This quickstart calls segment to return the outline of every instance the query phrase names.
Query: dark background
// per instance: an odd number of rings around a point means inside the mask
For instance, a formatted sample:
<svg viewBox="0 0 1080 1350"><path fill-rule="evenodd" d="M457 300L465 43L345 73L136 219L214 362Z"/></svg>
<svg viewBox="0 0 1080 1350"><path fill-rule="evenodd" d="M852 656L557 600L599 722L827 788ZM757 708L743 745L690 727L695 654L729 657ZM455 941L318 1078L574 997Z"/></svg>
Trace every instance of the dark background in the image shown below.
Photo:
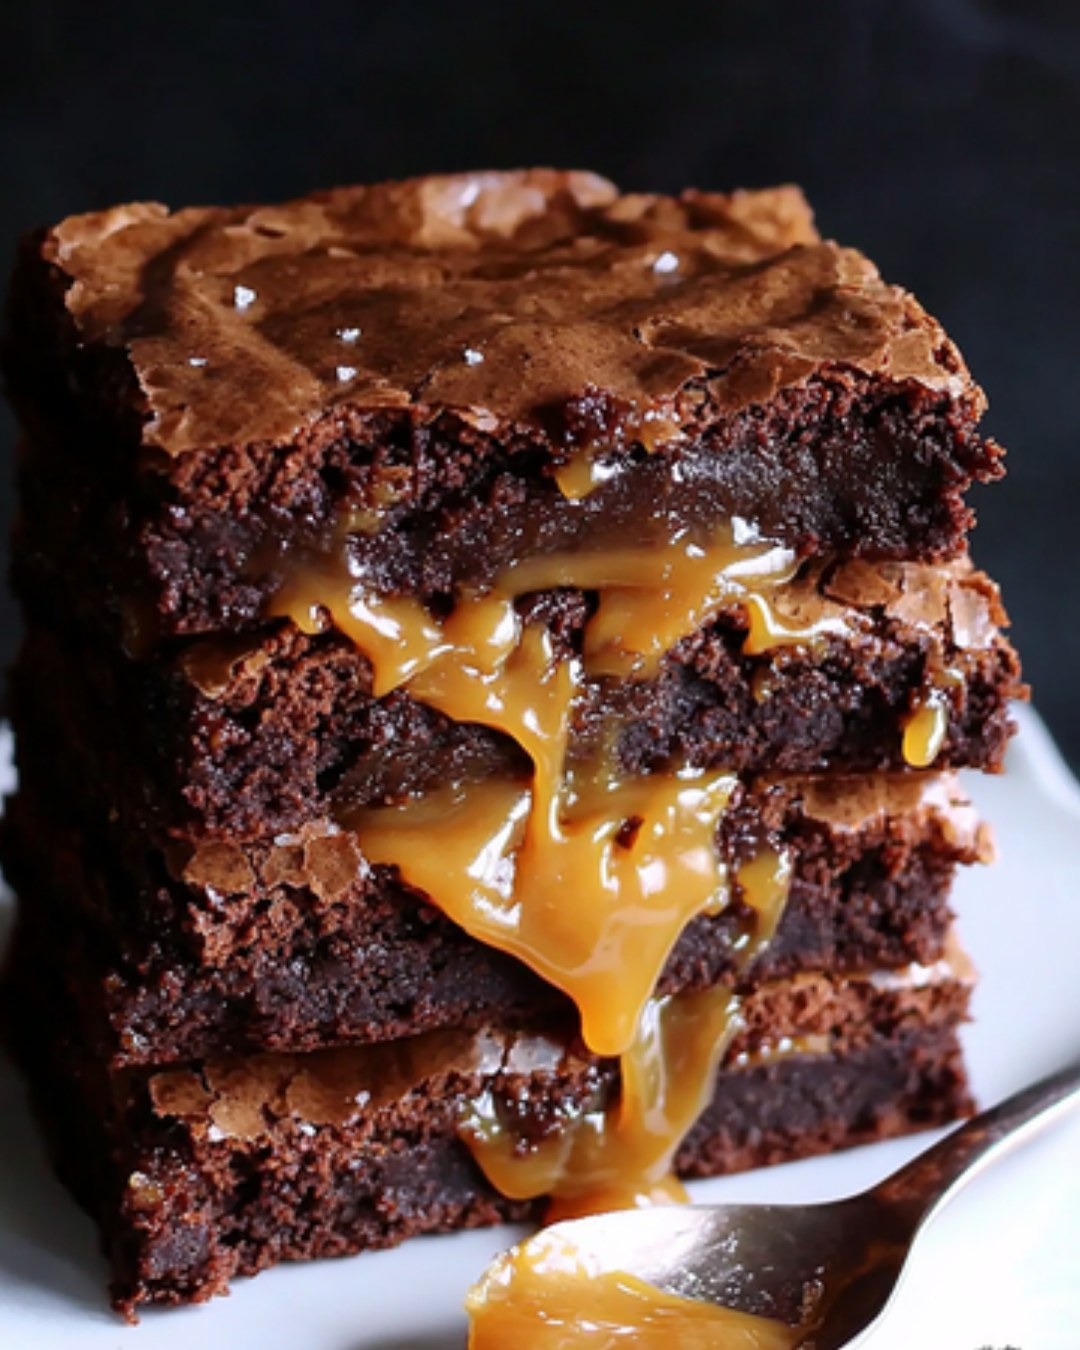
<svg viewBox="0 0 1080 1350"><path fill-rule="evenodd" d="M989 427L1011 450L1009 479L978 497L977 559L1002 582L1038 704L1074 764L1080 767L1080 371L1080 2L1070 0L713 0L709 3L488 2L370 4L359 0L309 0L305 3L111 3L107 0L0 0L0 248L7 258L21 229L115 201L151 197L176 205L279 197L337 183L446 169L543 163L594 167L632 188L728 187L797 179L808 189L824 232L861 247L944 321L993 399ZM7 597L0 600L0 659L8 660L17 639L17 619ZM3 527L10 514L11 421L1 424Z"/></svg>

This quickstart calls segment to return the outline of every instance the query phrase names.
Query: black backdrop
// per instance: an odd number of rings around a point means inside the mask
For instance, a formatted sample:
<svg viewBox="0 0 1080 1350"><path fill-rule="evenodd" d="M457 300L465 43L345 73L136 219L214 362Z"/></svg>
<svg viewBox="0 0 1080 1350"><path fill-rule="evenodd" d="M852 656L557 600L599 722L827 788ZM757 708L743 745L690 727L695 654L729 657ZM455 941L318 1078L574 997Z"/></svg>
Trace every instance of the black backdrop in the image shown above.
<svg viewBox="0 0 1080 1350"><path fill-rule="evenodd" d="M634 188L725 187L798 179L808 188L825 232L860 246L944 320L992 397L990 428L1011 450L1009 479L978 498L977 558L1002 581L1039 706L1075 764L1080 757L1080 460L1075 447L1080 419L1080 4L1072 0L713 0L708 3L504 0L379 4L348 0L248 4L201 0L176 5L114 0L0 0L0 168L0 247L8 257L20 230L76 211L143 196L171 203L274 198L329 184L452 168L543 163L591 166ZM8 659L18 638L14 609L0 598L0 659ZM11 422L1 425L4 526L10 514Z"/></svg>

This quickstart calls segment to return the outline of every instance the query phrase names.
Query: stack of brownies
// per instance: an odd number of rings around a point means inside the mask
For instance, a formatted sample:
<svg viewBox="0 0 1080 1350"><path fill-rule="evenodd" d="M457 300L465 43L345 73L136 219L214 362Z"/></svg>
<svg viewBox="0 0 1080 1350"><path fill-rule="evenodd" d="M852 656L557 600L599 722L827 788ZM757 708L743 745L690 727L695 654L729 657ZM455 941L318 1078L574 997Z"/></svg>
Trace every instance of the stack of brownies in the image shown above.
<svg viewBox="0 0 1080 1350"><path fill-rule="evenodd" d="M459 176L329 192L277 207L172 211L143 203L70 219L26 242L13 281L4 364L23 432L14 573L27 631L10 689L21 786L6 808L2 856L20 911L5 983L6 1029L64 1177L101 1224L118 1308L201 1299L272 1263L388 1246L415 1234L678 1196L676 1180L775 1162L947 1121L970 1108L958 1042L972 977L950 929L949 892L956 866L986 858L989 844L951 771L1000 768L1020 678L994 585L967 561L965 489L1000 476L1000 449L977 431L985 401L938 324L856 252L821 240L798 191L628 196L591 174L536 171Z"/></svg>

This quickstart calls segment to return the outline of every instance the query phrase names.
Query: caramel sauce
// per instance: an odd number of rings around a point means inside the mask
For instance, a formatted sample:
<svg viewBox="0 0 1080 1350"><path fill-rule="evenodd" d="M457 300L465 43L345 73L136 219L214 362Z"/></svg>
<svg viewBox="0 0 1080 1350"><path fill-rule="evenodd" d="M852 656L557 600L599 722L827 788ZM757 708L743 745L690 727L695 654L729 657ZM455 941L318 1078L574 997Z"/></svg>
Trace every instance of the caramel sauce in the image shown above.
<svg viewBox="0 0 1080 1350"><path fill-rule="evenodd" d="M580 1010L584 1041L598 1055L620 1055L632 1042L640 1014L681 931L693 915L723 903L729 888L713 839L734 781L726 775L697 775L621 783L603 800L567 804L538 771L534 791L500 782L472 785L465 791L433 794L420 802L365 812L352 820L364 854L374 862L396 863L405 881L430 895L439 908L477 939L516 956L573 999Z"/></svg>
<svg viewBox="0 0 1080 1350"><path fill-rule="evenodd" d="M921 769L930 767L936 760L944 745L947 734L951 705L947 689L964 684L962 675L951 669L939 673L920 697L904 724L902 751L905 762L913 768Z"/></svg>
<svg viewBox="0 0 1080 1350"><path fill-rule="evenodd" d="M567 1119L560 1128L533 1145L526 1145L502 1119L494 1096L487 1092L471 1104L458 1129L487 1177L500 1192L516 1200L550 1196L549 1222L614 1209L686 1200L686 1193L671 1171L675 1150L712 1098L718 1062L741 1025L738 999L722 987L704 991L648 1000L640 1015L633 1039L620 1060L621 1090L615 1101Z"/></svg>
<svg viewBox="0 0 1080 1350"><path fill-rule="evenodd" d="M744 650L755 654L781 646L807 643L844 627L838 616L811 614L804 623L780 614L771 600L799 570L793 551L763 541L736 540L736 532L728 528L703 541L684 530L662 539L636 541L624 548L588 549L528 557L506 567L485 597L465 597L446 620L434 619L417 599L379 596L350 574L346 551L309 562L276 594L271 613L290 618L305 632L318 632L324 625L319 611L328 611L335 626L352 638L372 661L376 697L411 681L418 672L441 664L458 687L478 669L490 674L505 663L519 640L512 601L531 592L567 587L597 592L598 608L585 631L585 670L591 676L653 673L666 651L726 608L742 606L750 624ZM409 693L423 697L410 683Z"/></svg>
<svg viewBox="0 0 1080 1350"><path fill-rule="evenodd" d="M616 470L602 459L604 449L589 447L579 451L566 463L553 469L553 476L560 491L567 500L574 502L582 500L604 482L615 475Z"/></svg>
<svg viewBox="0 0 1080 1350"><path fill-rule="evenodd" d="M682 435L678 422L646 411L644 415L630 416L625 420L621 439L610 443L600 440L578 446L568 461L554 469L553 476L562 495L569 501L581 501L600 485L616 475L619 469L608 461L607 456L628 440L639 444L651 455L661 444L675 441Z"/></svg>
<svg viewBox="0 0 1080 1350"><path fill-rule="evenodd" d="M639 674L655 667L670 647L733 601L747 605L753 644L797 638L770 609L766 594L791 578L797 565L789 551L763 543L735 543L730 532L703 546L681 532L662 545L532 557L510 567L490 594L460 602L446 619L435 619L416 600L380 598L352 581L343 565L301 575L278 596L277 609L307 629L320 626L323 608L370 658L376 696L400 687L457 720L493 726L514 738L533 760L531 787L503 783L448 790L419 801L358 813L350 822L370 860L392 864L470 934L522 959L578 1003L589 1048L603 1055L620 1055L633 1040L637 1019L682 929L696 913L722 909L730 888L713 839L735 781L725 773L658 774L624 781L612 767L583 781L564 774L573 705L587 674ZM547 630L522 624L513 603L520 594L567 585L597 592L597 609L586 627L583 656L556 660Z"/></svg>
<svg viewBox="0 0 1080 1350"><path fill-rule="evenodd" d="M746 965L758 957L772 940L784 912L790 885L793 861L787 851L763 846L738 868L736 875L741 900L754 912L753 928L745 934L740 944L740 954Z"/></svg>
<svg viewBox="0 0 1080 1350"><path fill-rule="evenodd" d="M677 1147L710 1098L716 1064L732 1032L734 1008L726 991L667 1000L652 997L658 978L685 925L698 914L719 912L729 901L733 883L719 854L715 835L737 780L723 771L684 771L625 778L614 758L568 773L568 747L575 702L589 677L645 677L655 672L668 649L729 607L742 607L747 617L749 650L812 640L836 620L813 614L805 624L779 614L772 600L799 567L792 552L757 540L742 525L701 542L683 531L659 541L526 558L507 568L487 594L463 598L446 617L436 617L415 600L377 596L350 574L345 553L301 570L278 596L274 610L313 632L329 617L369 658L376 697L400 688L459 722L481 723L510 735L533 761L532 781L459 785L396 805L361 809L345 820L370 862L388 864L475 938L519 958L576 1002L586 1045L597 1055L621 1057L621 1095L611 1107L582 1115L527 1151L501 1126L493 1096L477 1101L461 1128L492 1183L510 1196L550 1195L559 1215L684 1197L670 1170ZM514 603L522 595L562 587L587 590L596 596L580 655L558 656L547 628L523 623ZM782 912L790 871L786 857L765 848L734 879L756 918L743 943L747 960L771 937Z"/></svg>
<svg viewBox="0 0 1080 1350"><path fill-rule="evenodd" d="M606 1270L562 1235L543 1232L498 1257L465 1301L470 1320L469 1350L574 1350L578 1347L632 1344L640 1350L720 1350L793 1350L805 1339L806 1329L668 1293L625 1272Z"/></svg>

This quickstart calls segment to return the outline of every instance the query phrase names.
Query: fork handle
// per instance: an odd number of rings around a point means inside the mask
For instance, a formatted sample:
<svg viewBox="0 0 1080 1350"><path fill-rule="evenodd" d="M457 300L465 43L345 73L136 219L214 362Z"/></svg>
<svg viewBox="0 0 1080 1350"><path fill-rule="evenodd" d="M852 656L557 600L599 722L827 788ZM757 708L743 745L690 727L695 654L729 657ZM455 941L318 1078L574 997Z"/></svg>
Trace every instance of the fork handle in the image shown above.
<svg viewBox="0 0 1080 1350"><path fill-rule="evenodd" d="M911 1211L911 1217L918 1223L943 1204L986 1167L1039 1132L1080 1100L1080 1063L1075 1063L1014 1094L993 1108L980 1113L880 1183L873 1193L880 1201Z"/></svg>

